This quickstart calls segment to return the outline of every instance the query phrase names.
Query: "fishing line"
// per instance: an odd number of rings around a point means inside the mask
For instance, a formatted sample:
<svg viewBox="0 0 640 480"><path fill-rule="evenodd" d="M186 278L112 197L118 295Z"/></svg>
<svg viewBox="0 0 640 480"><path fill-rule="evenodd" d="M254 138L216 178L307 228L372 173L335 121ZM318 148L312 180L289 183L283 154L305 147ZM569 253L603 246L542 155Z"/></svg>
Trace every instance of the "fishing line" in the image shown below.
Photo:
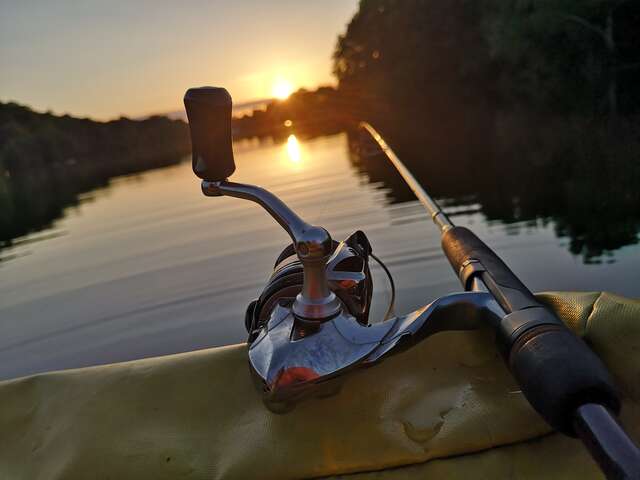
<svg viewBox="0 0 640 480"><path fill-rule="evenodd" d="M390 300L389 305L385 314L383 321L388 319L394 316L395 296L396 296L395 285L392 275L387 267L377 256L370 252L369 254L380 266L385 272L387 276L391 290L391 296Z"/></svg>

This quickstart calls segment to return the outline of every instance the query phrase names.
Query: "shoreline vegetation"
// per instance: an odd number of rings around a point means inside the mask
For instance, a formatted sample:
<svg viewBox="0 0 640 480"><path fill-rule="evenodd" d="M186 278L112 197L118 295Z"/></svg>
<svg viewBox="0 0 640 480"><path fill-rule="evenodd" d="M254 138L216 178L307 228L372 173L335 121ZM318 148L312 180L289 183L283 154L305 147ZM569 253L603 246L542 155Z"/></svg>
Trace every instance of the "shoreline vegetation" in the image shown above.
<svg viewBox="0 0 640 480"><path fill-rule="evenodd" d="M640 34L640 3L629 0L531 0L522 2L457 0L433 3L422 0L361 0L358 10L337 42L332 64L337 86L297 91L286 100L276 100L233 121L234 138L270 137L280 142L292 133L304 139L348 130L353 164L370 182L382 182L392 202L412 199L402 182L370 156L365 155L355 125L362 119L372 122L431 192L451 205L474 206L489 220L499 221L517 231L518 225L554 222L557 236L569 238L569 250L587 262L611 261L613 250L638 242L640 227ZM69 206L77 203L78 194L108 183L109 178L178 162L191 151L186 123L158 116L142 120L119 119L107 123L37 112L11 102L0 106L0 249L16 238L49 226Z"/></svg>
<svg viewBox="0 0 640 480"><path fill-rule="evenodd" d="M139 121L123 118L107 122L102 122L37 112L15 103L0 103L0 248L10 246L15 239L48 227L63 214L65 208L79 204L79 194L107 185L111 178L175 163L191 151L188 127L184 122L159 116Z"/></svg>

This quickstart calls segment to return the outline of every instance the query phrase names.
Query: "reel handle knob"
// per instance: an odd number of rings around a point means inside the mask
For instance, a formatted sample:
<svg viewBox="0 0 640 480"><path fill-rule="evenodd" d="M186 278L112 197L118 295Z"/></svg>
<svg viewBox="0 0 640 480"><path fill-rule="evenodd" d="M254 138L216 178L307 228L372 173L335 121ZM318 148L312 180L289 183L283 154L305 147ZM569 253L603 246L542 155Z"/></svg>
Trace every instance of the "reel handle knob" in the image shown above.
<svg viewBox="0 0 640 480"><path fill-rule="evenodd" d="M184 102L189 124L192 144L192 167L194 172L199 178L209 181L222 181L228 178L235 170L235 165L232 147L232 98L226 89L206 86L197 88L191 88L185 93Z"/></svg>

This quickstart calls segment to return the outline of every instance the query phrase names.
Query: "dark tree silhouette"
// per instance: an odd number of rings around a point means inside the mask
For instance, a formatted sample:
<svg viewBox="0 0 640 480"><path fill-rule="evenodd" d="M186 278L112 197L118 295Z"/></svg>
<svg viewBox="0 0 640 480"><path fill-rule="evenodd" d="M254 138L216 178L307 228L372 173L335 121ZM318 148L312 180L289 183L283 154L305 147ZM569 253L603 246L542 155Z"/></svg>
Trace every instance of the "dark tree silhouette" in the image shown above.
<svg viewBox="0 0 640 480"><path fill-rule="evenodd" d="M35 112L26 107L10 103L0 105L0 247L10 242L15 238L46 227L62 214L63 208L78 203L78 194L105 185L111 177L140 171L177 162L191 151L187 124L181 121L174 121L164 117L154 117L139 121L123 118L108 122L96 122L91 120Z"/></svg>
<svg viewBox="0 0 640 480"><path fill-rule="evenodd" d="M454 0L438 2L423 0L361 0L356 14L338 40L334 55L334 69L343 103L354 116L369 119L385 135L427 188L448 204L477 209L488 219L507 223L532 225L553 220L558 236L569 237L569 249L591 263L622 246L637 243L640 226L640 195L634 184L640 183L640 139L637 115L640 109L640 2L627 0ZM391 201L403 201L413 197L400 180L383 165L356 154L353 163L375 181L391 187Z"/></svg>

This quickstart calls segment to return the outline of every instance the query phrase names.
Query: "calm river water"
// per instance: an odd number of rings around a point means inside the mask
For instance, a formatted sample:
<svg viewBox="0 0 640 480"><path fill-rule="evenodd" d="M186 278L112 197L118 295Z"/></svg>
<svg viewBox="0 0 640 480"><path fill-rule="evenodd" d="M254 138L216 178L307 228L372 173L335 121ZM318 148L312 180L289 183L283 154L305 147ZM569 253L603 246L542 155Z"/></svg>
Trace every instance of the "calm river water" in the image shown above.
<svg viewBox="0 0 640 480"><path fill-rule="evenodd" d="M66 209L63 216L48 229L15 241L14 246L1 250L0 277L0 378L10 378L35 372L126 360L245 341L244 313L247 303L259 294L281 249L288 243L288 237L276 223L254 203L228 198L204 198L188 160L177 165L112 180L107 187L84 194L79 206ZM357 229L366 231L375 251L391 269L397 285L397 312L406 312L458 288L457 280L440 251L438 232L415 200L400 201L379 169L371 176L350 150L348 135L340 134L304 141L292 135L283 143L244 142L236 144L236 181L260 184L278 195L307 221L327 228L336 240L344 238ZM638 245L624 246L595 261L570 253L569 239L559 233L553 220L523 221L488 220L473 201L451 202L444 199L455 223L468 226L496 250L532 290L607 290L630 296L640 296L640 257ZM383 312L390 293L380 269L374 269L376 283L374 317Z"/></svg>

